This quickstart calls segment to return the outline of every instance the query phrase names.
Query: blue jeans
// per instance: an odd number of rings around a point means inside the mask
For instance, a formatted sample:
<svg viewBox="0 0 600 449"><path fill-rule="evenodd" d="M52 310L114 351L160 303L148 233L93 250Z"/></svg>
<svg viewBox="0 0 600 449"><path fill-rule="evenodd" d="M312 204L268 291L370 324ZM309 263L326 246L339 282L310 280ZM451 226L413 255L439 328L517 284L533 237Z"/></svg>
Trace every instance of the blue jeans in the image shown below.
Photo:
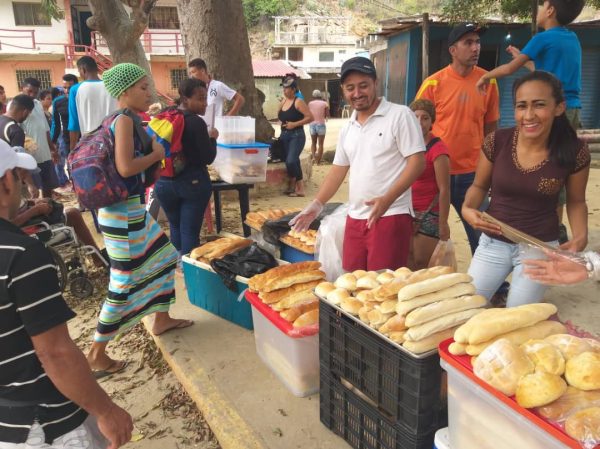
<svg viewBox="0 0 600 449"><path fill-rule="evenodd" d="M460 217L468 239L472 255L476 251L481 234L481 232L473 228L463 219L461 210L467 191L474 181L475 173L471 173L454 175L451 176L451 185L450 196L452 205ZM479 210L484 211L489 207L489 201L487 195Z"/></svg>
<svg viewBox="0 0 600 449"><path fill-rule="evenodd" d="M156 182L154 191L167 217L170 227L170 237L173 244L182 256L186 254L199 245L199 237L205 211L212 193L212 185L206 169L189 168L175 178L162 177Z"/></svg>
<svg viewBox="0 0 600 449"><path fill-rule="evenodd" d="M471 262L468 272L473 278L473 283L476 289L476 293L485 297L488 302L512 271L512 280L507 299L507 307L513 307L530 303L537 303L542 300L547 287L530 279L523 274L519 245L498 240L482 234L476 251ZM549 244L556 246L559 242L549 242Z"/></svg>
<svg viewBox="0 0 600 449"><path fill-rule="evenodd" d="M65 142L63 135L61 134L58 139L58 147L59 161L54 166L58 180L59 186L63 186L67 183L69 179L65 171L65 167L66 161L69 151L69 144Z"/></svg>
<svg viewBox="0 0 600 449"><path fill-rule="evenodd" d="M304 148L306 142L306 138L303 127L299 127L289 131L284 129L281 133L280 138L283 144L283 148L285 157L285 161L288 174L291 178L295 178L298 182L303 179L302 170L300 160L300 155Z"/></svg>

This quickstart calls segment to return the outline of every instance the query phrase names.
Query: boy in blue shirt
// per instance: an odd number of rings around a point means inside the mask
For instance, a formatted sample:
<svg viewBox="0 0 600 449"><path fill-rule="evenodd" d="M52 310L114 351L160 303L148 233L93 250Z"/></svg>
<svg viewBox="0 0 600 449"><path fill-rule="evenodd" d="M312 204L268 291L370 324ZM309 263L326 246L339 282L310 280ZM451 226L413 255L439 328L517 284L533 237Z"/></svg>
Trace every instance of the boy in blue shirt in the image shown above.
<svg viewBox="0 0 600 449"><path fill-rule="evenodd" d="M506 64L502 65L487 73L478 81L477 87L484 91L491 78L499 78L510 75L524 65L533 70L542 70L552 73L561 81L565 95L567 110L567 117L575 129L580 128L579 113L581 106L579 95L581 88L581 71L582 49L576 34L566 28L581 13L586 0L546 0L539 6L537 14L537 26L545 31L534 35L520 53L515 47L509 46L507 50L513 55L513 60Z"/></svg>

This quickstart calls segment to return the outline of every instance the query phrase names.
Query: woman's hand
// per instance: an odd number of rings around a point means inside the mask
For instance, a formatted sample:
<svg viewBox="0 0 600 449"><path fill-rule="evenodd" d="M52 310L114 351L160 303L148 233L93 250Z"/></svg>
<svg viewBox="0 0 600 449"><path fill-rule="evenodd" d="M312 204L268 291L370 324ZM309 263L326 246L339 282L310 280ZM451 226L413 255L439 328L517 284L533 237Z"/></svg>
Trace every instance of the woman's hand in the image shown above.
<svg viewBox="0 0 600 449"><path fill-rule="evenodd" d="M563 250L571 252L579 252L584 250L587 244L587 242L582 242L578 239L573 238L559 246L560 249Z"/></svg>
<svg viewBox="0 0 600 449"><path fill-rule="evenodd" d="M209 137L215 139L215 140L218 138L219 134L218 130L215 128L210 128L209 132L208 130Z"/></svg>
<svg viewBox="0 0 600 449"><path fill-rule="evenodd" d="M152 136L152 153L150 153L154 156L155 160L156 161L160 161L164 159L165 157L165 150L164 146L157 141L156 136Z"/></svg>
<svg viewBox="0 0 600 449"><path fill-rule="evenodd" d="M439 223L439 239L443 241L446 241L450 239L450 229L448 224L447 222L445 223Z"/></svg>
<svg viewBox="0 0 600 449"><path fill-rule="evenodd" d="M483 213L476 209L463 206L462 211L462 218L466 221L475 229L490 233L492 234L501 235L501 231L500 226L489 222L483 219Z"/></svg>
<svg viewBox="0 0 600 449"><path fill-rule="evenodd" d="M296 128L297 126L297 122L287 122L283 124L282 123L282 127L288 130L291 130Z"/></svg>
<svg viewBox="0 0 600 449"><path fill-rule="evenodd" d="M546 253L548 260L537 259L531 260L522 260L525 267L524 273L533 280L542 283L551 285L562 284L572 284L584 281L588 278L588 274L586 266L578 262L571 260L567 257L547 251Z"/></svg>

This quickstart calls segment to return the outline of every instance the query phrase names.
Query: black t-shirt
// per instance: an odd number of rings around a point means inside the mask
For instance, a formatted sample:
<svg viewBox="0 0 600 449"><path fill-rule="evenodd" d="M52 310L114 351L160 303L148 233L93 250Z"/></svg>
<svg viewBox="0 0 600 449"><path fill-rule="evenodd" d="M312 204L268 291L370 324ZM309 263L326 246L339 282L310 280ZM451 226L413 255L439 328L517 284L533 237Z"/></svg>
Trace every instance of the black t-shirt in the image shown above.
<svg viewBox="0 0 600 449"><path fill-rule="evenodd" d="M183 152L185 156L186 163L186 167L204 168L213 162L216 156L216 140L209 137L207 126L204 120L196 114L190 112L184 111L184 129L182 137L182 142Z"/></svg>
<svg viewBox="0 0 600 449"><path fill-rule="evenodd" d="M46 443L50 444L55 439L75 429L86 419L87 413L59 392L45 372L35 352L31 338L66 322L75 316L64 301L59 287L56 264L47 248L38 240L28 236L10 222L0 218L0 442L21 443L26 441L31 426L36 420L44 429Z"/></svg>
<svg viewBox="0 0 600 449"><path fill-rule="evenodd" d="M24 147L25 139L25 134L21 127L11 118L5 115L0 115L0 139L6 141L9 145L13 146L17 146Z"/></svg>

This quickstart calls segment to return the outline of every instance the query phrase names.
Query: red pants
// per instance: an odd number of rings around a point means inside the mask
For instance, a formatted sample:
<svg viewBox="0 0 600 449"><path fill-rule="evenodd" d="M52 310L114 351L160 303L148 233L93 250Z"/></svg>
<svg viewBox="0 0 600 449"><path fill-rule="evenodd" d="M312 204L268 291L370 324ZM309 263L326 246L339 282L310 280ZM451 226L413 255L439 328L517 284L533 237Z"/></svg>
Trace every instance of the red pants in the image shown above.
<svg viewBox="0 0 600 449"><path fill-rule="evenodd" d="M407 214L400 214L380 218L371 229L367 229L367 220L359 220L348 217L346 223L343 247L343 268L347 271L353 271L359 269L367 270L396 269L407 265L410 243L412 236L412 217Z"/></svg>

